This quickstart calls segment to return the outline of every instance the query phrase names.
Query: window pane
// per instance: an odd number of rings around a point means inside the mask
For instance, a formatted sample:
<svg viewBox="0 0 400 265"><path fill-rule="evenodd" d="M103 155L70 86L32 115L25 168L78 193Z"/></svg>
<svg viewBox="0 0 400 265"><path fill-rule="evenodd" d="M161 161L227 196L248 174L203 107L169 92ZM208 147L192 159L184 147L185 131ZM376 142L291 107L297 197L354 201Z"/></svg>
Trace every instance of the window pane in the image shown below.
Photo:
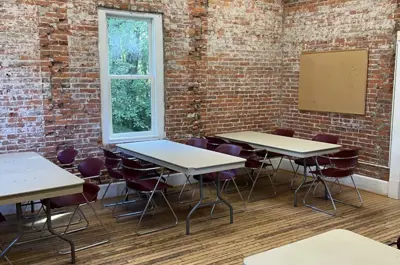
<svg viewBox="0 0 400 265"><path fill-rule="evenodd" d="M139 132L151 130L151 83L149 79L137 79L133 80L119 79L111 79L111 86L112 114L113 133Z"/></svg>
<svg viewBox="0 0 400 265"><path fill-rule="evenodd" d="M147 75L149 72L149 52L148 23L147 21L113 17L107 17L108 37L109 61L109 70L111 75Z"/></svg>

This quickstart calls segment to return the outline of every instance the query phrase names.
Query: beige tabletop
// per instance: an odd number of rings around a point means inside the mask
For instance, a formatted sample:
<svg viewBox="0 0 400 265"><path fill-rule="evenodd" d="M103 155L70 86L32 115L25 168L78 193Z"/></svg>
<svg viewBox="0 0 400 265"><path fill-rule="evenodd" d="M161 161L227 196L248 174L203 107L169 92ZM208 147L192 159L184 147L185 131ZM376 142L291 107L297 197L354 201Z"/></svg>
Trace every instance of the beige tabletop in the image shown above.
<svg viewBox="0 0 400 265"><path fill-rule="evenodd" d="M34 152L24 152L20 153L13 153L0 155L0 205L18 203L26 201L36 200L65 195L73 194L82 192L82 188L84 181L80 178L59 167L50 161Z"/></svg>
<svg viewBox="0 0 400 265"><path fill-rule="evenodd" d="M246 265L329 265L398 265L400 262L400 250L393 248L381 243L346 230L338 229L287 245L245 258L243 263Z"/></svg>
<svg viewBox="0 0 400 265"><path fill-rule="evenodd" d="M334 153L339 151L341 147L340 145L326 143L302 139L282 136L264 133L249 131L244 131L242 132L227 133L215 135L218 137L230 140L247 143L255 147L256 148L265 149L269 151L291 156L302 158L317 156L327 154Z"/></svg>
<svg viewBox="0 0 400 265"><path fill-rule="evenodd" d="M158 165L166 167L185 174L192 175L202 174L216 172L223 170L240 168L244 167L246 160L241 158L216 152L166 140L156 140L152 141L148 141L122 144L118 144L117 148L122 151L130 154L140 159L154 163Z"/></svg>

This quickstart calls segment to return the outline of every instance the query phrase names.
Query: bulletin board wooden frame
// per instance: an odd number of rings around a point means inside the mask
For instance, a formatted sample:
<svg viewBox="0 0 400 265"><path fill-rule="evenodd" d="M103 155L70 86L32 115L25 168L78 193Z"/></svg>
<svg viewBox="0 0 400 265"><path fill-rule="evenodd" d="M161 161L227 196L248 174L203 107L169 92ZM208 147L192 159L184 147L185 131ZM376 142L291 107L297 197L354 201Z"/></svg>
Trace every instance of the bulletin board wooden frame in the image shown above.
<svg viewBox="0 0 400 265"><path fill-rule="evenodd" d="M303 110L342 113L364 115L365 114L368 62L368 49L358 49L356 50L320 52L305 52L301 54L300 63L299 97L298 104L299 110Z"/></svg>

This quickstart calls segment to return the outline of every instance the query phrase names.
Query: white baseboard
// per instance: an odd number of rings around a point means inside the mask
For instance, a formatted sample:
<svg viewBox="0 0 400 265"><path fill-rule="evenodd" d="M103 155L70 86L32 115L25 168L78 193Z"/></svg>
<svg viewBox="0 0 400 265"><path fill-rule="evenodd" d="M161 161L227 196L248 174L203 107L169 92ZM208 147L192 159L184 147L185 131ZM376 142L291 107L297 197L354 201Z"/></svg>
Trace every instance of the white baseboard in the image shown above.
<svg viewBox="0 0 400 265"><path fill-rule="evenodd" d="M361 175L355 174L353 178L356 184L359 189L375 193L381 195L388 196L389 182ZM279 168L288 171L293 172L293 170L288 159L283 159ZM341 179L341 183L344 185L354 187L351 181L349 178ZM278 166L279 159L272 160L274 167ZM300 166L298 171L301 175L303 171L303 166ZM297 165L293 163L296 170Z"/></svg>

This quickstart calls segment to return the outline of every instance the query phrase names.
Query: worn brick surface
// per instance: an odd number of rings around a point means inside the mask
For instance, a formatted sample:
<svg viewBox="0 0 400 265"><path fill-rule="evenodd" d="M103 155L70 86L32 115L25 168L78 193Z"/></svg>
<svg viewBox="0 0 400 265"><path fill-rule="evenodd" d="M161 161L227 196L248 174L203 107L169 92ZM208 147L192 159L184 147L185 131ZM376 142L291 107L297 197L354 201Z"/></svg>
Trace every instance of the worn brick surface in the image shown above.
<svg viewBox="0 0 400 265"><path fill-rule="evenodd" d="M281 125L287 127L291 127L296 130L298 137L309 138L318 132L326 132L341 135L341 143L346 145L363 147L361 159L373 164L388 165L392 95L395 45L394 36L395 22L392 17L396 7L396 1L386 0L364 0L342 1L333 0L321 1L287 1L284 17L283 52L283 74L281 113ZM297 109L298 100L299 58L302 51L319 51L349 49L368 48L369 52L368 80L365 116L301 111ZM361 173L370 176L387 179L387 171L372 167L362 167Z"/></svg>
<svg viewBox="0 0 400 265"><path fill-rule="evenodd" d="M295 128L298 137L307 138L320 131L343 135L342 144L364 147L362 159L375 164L386 165L388 159L391 104L394 62L394 38L400 11L397 0L230 0L0 0L0 152L35 150L53 159L57 145L64 143L75 146L81 151L80 158L98 154L101 142L99 65L97 8L102 7L125 10L162 13L164 22L166 131L169 138L182 141L191 135L202 135L228 131L247 130L268 131L278 126ZM368 79L367 116L301 112L297 111L297 95L300 52L349 48L370 48L370 57ZM360 173L385 179L388 172L372 167L365 167Z"/></svg>
<svg viewBox="0 0 400 265"><path fill-rule="evenodd" d="M0 151L5 152L16 150L36 150L54 159L56 146L63 143L74 146L80 150L81 158L99 153L98 145L101 141L100 112L100 97L97 8L102 7L125 10L162 13L164 17L166 122L167 137L177 140L183 140L191 135L202 135L222 131L249 129L266 130L276 125L278 119L279 93L278 89L281 52L280 39L283 7L280 1L253 0L249 1L163 0L142 1L136 0L0 0L1 7L0 22L1 27L0 52L2 62L0 75L1 103L1 114Z"/></svg>

